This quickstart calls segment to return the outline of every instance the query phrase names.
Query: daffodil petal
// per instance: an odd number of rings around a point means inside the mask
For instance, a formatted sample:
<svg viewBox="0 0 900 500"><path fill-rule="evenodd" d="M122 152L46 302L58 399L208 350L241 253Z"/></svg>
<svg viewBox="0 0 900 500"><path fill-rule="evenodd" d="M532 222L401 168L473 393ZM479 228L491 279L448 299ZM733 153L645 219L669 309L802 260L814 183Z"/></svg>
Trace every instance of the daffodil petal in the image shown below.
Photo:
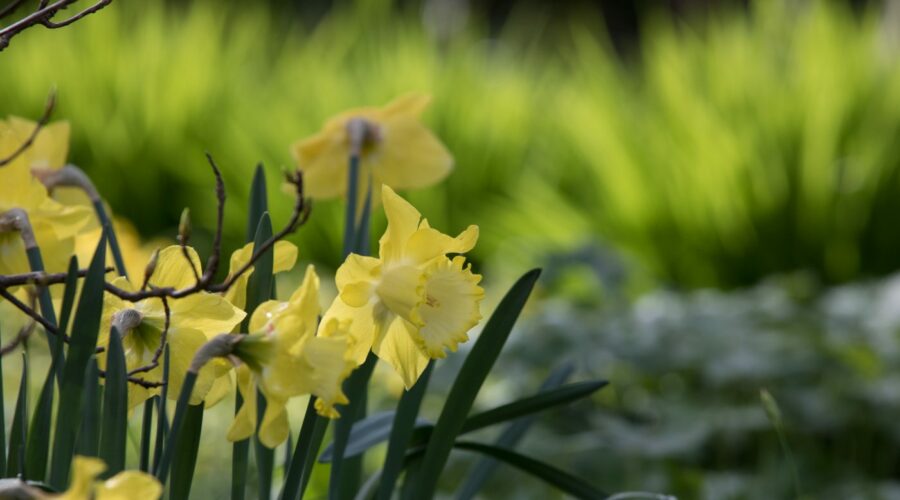
<svg viewBox="0 0 900 500"><path fill-rule="evenodd" d="M431 101L431 96L424 94L410 93L397 98L382 108L381 115L388 119L397 116L417 117L427 108Z"/></svg>
<svg viewBox="0 0 900 500"><path fill-rule="evenodd" d="M415 326L397 316L388 326L386 331L382 338L373 345L373 351L380 358L390 364L403 380L405 387L410 389L427 366L429 359L421 350L413 338L416 332Z"/></svg>
<svg viewBox="0 0 900 500"><path fill-rule="evenodd" d="M266 408L259 428L258 435L261 443L269 448L275 448L286 440L290 431L284 400L267 396L266 397Z"/></svg>
<svg viewBox="0 0 900 500"><path fill-rule="evenodd" d="M335 418L340 415L334 407L337 404L345 404L349 402L342 390L343 381L350 375L356 364L349 354L348 349L349 340L346 335L329 337L318 337L311 339L304 345L303 354L306 361L312 368L312 393L317 396L316 407L319 414L331 418Z"/></svg>
<svg viewBox="0 0 900 500"><path fill-rule="evenodd" d="M236 414L232 423L227 432L227 440L234 442L246 439L253 435L256 427L257 417L256 400L256 396L251 379L252 375L249 369L245 366L240 366L237 370L237 382L238 388L243 398L243 404Z"/></svg>
<svg viewBox="0 0 900 500"><path fill-rule="evenodd" d="M385 121L380 127L385 138L379 150L379 176L383 183L397 189L412 189L426 187L445 179L452 169L454 163L452 155L435 135L420 122L409 116L401 116Z"/></svg>
<svg viewBox="0 0 900 500"><path fill-rule="evenodd" d="M348 333L349 337L348 349L350 358L354 360L355 364L360 365L364 362L377 336L378 324L373 304L368 304L362 307L352 307L346 304L337 297L326 311L320 324L318 336L327 337L338 334L333 328L327 328L332 320L344 321L349 323Z"/></svg>
<svg viewBox="0 0 900 500"><path fill-rule="evenodd" d="M244 319L246 313L231 304L220 295L204 292L199 292L180 299L170 301L173 324L202 331L209 338L222 333L228 333Z"/></svg>
<svg viewBox="0 0 900 500"><path fill-rule="evenodd" d="M185 288L194 285L196 281L191 266L198 274L202 274L201 262L198 253L191 247L186 247L188 257L185 256L181 247L177 245L172 245L161 250L159 254L156 268L150 280L152 284L158 287L173 287L177 289Z"/></svg>
<svg viewBox="0 0 900 500"><path fill-rule="evenodd" d="M372 281L378 278L381 267L381 262L378 258L351 253L347 257L342 265L337 269L335 277L335 283L339 290L350 284L365 281Z"/></svg>
<svg viewBox="0 0 900 500"><path fill-rule="evenodd" d="M138 471L124 471L117 474L108 480L101 483L95 488L95 500L156 500L161 497L163 490L162 486L156 478L149 474Z"/></svg>
<svg viewBox="0 0 900 500"><path fill-rule="evenodd" d="M408 202L402 198L385 183L382 187L382 199L388 223L387 229L380 240L380 256L383 261L387 262L401 259L405 243L414 232L418 229L421 218L420 212Z"/></svg>

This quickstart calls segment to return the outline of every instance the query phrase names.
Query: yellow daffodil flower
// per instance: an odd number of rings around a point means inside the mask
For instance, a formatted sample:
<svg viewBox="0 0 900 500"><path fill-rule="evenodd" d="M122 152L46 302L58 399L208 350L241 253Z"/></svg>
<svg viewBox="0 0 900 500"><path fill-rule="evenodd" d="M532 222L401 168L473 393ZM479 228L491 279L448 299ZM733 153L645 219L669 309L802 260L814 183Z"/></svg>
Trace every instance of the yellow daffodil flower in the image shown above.
<svg viewBox="0 0 900 500"><path fill-rule="evenodd" d="M66 270L68 259L73 251L74 237L93 220L93 214L87 207L75 206L65 206L49 197L45 187L31 175L25 158L19 156L10 163L0 168L0 216L14 209L19 209L26 212L42 254L46 271L51 272L62 272ZM0 229L0 274L10 274L26 272L30 270L23 242L19 232ZM0 158L6 158L16 150L21 143L11 137L7 130L0 126Z"/></svg>
<svg viewBox="0 0 900 500"><path fill-rule="evenodd" d="M484 290L479 286L480 276L472 273L462 256L448 258L446 254L462 254L474 247L478 236L478 226L471 226L455 238L434 230L415 208L385 185L382 194L389 226L380 240L379 258L351 254L336 272L336 283L339 293L322 320L349 319L355 362L362 363L370 350L390 364L401 377L406 387L410 388L424 369L429 359L446 357L445 349L456 350L458 343L468 340L467 332L481 319L479 306Z"/></svg>
<svg viewBox="0 0 900 500"><path fill-rule="evenodd" d="M398 189L420 188L434 184L446 177L453 165L453 158L441 142L420 122L419 117L430 101L430 97L421 95L406 95L381 108L369 107L347 111L327 121L322 130L314 135L295 144L291 151L303 175L306 194L314 198L329 198L344 195L347 187L348 163L352 147L348 125L355 120L365 128L365 139L360 151L360 200L364 197L367 187L365 180L371 177L373 181L373 196L379 196L378 187L383 183Z"/></svg>
<svg viewBox="0 0 900 500"><path fill-rule="evenodd" d="M207 408L214 406L231 392L233 385L231 369L223 364L218 364L218 370L221 374L216 378L205 399L205 404ZM274 248L273 273L287 272L293 268L297 260L298 252L296 245L286 241L277 241ZM246 309L246 291L248 280L254 269L252 268L240 276L235 282L225 293L225 299L232 304L241 309ZM249 243L232 253L230 261L229 276L233 275L250 260L253 252L253 243Z"/></svg>
<svg viewBox="0 0 900 500"><path fill-rule="evenodd" d="M39 494L37 498L45 500L156 500L162 496L163 488L157 479L151 475L140 471L123 471L104 481L97 479L107 468L105 463L101 459L82 456L75 456L72 463L72 477L69 489L61 494Z"/></svg>
<svg viewBox="0 0 900 500"><path fill-rule="evenodd" d="M316 408L321 415L332 418L339 416L333 405L349 402L340 387L355 365L349 354L349 338L346 333L346 324L335 320L322 324L323 334L316 335L320 310L318 294L319 281L312 266L308 266L302 285L287 302L269 301L260 305L251 317L250 332L261 332L272 345L272 356L263 362L260 369L253 369L248 362L237 368L238 387L243 397L243 405L237 414L228 432L228 439L235 442L252 436L257 424L256 387L266 398L266 409L259 427L259 439L266 447L275 448L287 438L289 429L285 404L290 398L305 394L317 396Z"/></svg>
<svg viewBox="0 0 900 500"><path fill-rule="evenodd" d="M218 294L199 292L182 298L168 300L171 314L167 340L170 351L170 369L167 392L170 398L177 399L185 375L195 353L207 340L219 334L230 332L247 315ZM161 299L149 299L133 303L121 299L110 293L106 293L98 345L104 346L108 344L111 325L116 323L122 330L127 370L148 365L158 347L165 322L165 310ZM149 281L151 286L183 288L194 285L194 275L180 246L170 246L160 251L156 267ZM190 403L199 405L221 371L213 363L200 372ZM160 391L155 388L146 388L129 383L129 409ZM147 380L160 381L162 376L162 361L159 366L140 375ZM188 246L188 254L197 273L202 273L199 255ZM128 280L119 277L112 284L126 290L134 290ZM101 366L105 366L105 354L101 353L99 359Z"/></svg>

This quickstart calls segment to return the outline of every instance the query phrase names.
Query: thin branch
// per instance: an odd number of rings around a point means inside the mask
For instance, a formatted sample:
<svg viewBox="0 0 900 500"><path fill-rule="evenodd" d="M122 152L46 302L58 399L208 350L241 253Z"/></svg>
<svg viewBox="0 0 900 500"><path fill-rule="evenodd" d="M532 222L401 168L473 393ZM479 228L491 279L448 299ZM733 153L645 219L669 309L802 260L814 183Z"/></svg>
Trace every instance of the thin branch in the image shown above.
<svg viewBox="0 0 900 500"><path fill-rule="evenodd" d="M58 29L69 25L108 6L112 0L100 0L70 17L60 22L53 22L51 18L78 0L58 0L50 5L46 0L41 0L36 11L13 23L0 29L0 51L4 50L9 44L11 39L27 29L38 25L42 25L49 29Z"/></svg>
<svg viewBox="0 0 900 500"><path fill-rule="evenodd" d="M25 285L30 285L45 286L65 283L67 277L67 273L49 273L38 271L9 275L0 275L0 288L8 288ZM79 278L84 278L87 274L87 269L79 269L75 275ZM112 266L105 269L106 274L115 270Z"/></svg>
<svg viewBox="0 0 900 500"><path fill-rule="evenodd" d="M48 96L43 113L29 137L9 156L0 160L0 168L10 163L32 146L38 135L42 129L49 121L55 107L56 99L56 90L51 90Z"/></svg>
<svg viewBox="0 0 900 500"><path fill-rule="evenodd" d="M145 388L157 388L166 385L164 382L158 381L151 381L144 379L140 377L128 375L127 377L127 381L134 384L139 385ZM99 370L99 376L106 378L106 370Z"/></svg>

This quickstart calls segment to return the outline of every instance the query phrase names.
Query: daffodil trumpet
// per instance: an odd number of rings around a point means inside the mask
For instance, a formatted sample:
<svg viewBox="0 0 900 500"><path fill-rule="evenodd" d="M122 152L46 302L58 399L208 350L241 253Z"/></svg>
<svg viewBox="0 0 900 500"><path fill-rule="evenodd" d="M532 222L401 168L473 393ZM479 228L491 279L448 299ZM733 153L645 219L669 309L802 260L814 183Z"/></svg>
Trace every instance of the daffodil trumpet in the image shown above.
<svg viewBox="0 0 900 500"><path fill-rule="evenodd" d="M50 193L56 187L75 187L84 192L90 200L96 215L102 227L106 229L108 242L110 247L116 269L119 275L127 277L127 273L122 252L115 233L111 219L100 195L90 178L83 170L73 164L68 164L59 169L45 168L32 168L32 174L43 183Z"/></svg>

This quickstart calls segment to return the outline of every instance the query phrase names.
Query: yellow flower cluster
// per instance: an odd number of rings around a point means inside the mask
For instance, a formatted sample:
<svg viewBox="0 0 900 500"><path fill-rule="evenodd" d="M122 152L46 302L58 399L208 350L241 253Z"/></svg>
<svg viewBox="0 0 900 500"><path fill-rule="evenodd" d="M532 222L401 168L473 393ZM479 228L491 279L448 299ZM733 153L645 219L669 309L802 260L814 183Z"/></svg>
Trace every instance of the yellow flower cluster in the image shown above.
<svg viewBox="0 0 900 500"><path fill-rule="evenodd" d="M467 339L467 332L479 322L483 290L463 255L475 246L479 229L472 225L455 237L433 229L417 210L391 188L421 187L444 178L454 162L442 143L418 120L429 99L422 96L405 96L382 108L365 108L347 112L327 122L323 130L292 148L304 177L307 194L318 198L342 195L346 191L348 155L359 155L361 178L373 180L372 193L382 203L388 223L376 257L351 254L336 272L337 296L324 312L320 306L319 279L312 265L307 267L301 286L285 301L267 301L254 310L245 332L239 328L246 316L248 279L253 270L237 277L225 293L197 292L175 299L148 298L131 303L108 291L105 295L98 345L107 346L114 331L121 335L127 370L150 382L163 380L162 344L169 346L168 396L176 400L198 349L221 334L242 335L243 350L225 358L215 358L199 371L189 403L215 405L236 386L244 401L228 432L228 440L243 440L257 432L261 443L273 448L286 440L289 430L286 406L291 397L314 395L318 413L331 419L340 416L336 406L349 403L341 384L372 352L391 366L409 389L432 359L442 358ZM62 167L68 151L68 124L46 126L26 153L0 170L0 215L16 207L27 212L50 271L61 271L76 248L76 237L89 238L77 244L84 250L100 236L90 210L80 204L63 204L51 197L36 177L40 170ZM159 250L146 284L149 288L189 288L204 270L195 249L173 245ZM74 491L93 491L96 498L120 498L119 486L134 484L134 492L146 491L148 499L160 493L141 477L131 476L94 483L104 464L81 457L75 461ZM0 274L22 273L29 269L20 237L0 227ZM33 132L35 124L15 118L0 123L0 158L12 153ZM274 247L274 273L292 270L299 254L294 245L280 240ZM158 387L128 384L128 407L132 409L161 391ZM249 244L231 254L230 277L250 261L254 245ZM128 265L133 276L143 276L147 251ZM120 276L111 283L123 291L134 292L136 282ZM365 141L353 145L352 124L364 124ZM261 422L257 422L257 390L267 401ZM106 349L97 356L101 369L106 365ZM81 498L77 492L55 498Z"/></svg>

